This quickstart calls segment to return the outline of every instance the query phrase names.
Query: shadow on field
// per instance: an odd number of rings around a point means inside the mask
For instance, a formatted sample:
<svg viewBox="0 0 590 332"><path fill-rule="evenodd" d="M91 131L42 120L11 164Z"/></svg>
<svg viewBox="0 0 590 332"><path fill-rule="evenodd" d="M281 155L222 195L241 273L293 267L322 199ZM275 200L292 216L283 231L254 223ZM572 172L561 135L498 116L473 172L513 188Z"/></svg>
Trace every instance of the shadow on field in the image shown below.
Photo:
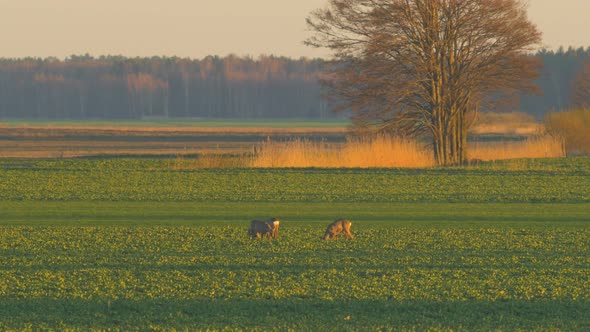
<svg viewBox="0 0 590 332"><path fill-rule="evenodd" d="M588 330L590 326L590 301L508 301L504 302L476 301L448 302L378 300L338 300L334 301L309 299L265 300L163 300L111 300L41 299L11 299L1 298L0 303L0 329L124 329L206 329L219 330L223 329L304 330L325 330L428 329L491 330Z"/></svg>

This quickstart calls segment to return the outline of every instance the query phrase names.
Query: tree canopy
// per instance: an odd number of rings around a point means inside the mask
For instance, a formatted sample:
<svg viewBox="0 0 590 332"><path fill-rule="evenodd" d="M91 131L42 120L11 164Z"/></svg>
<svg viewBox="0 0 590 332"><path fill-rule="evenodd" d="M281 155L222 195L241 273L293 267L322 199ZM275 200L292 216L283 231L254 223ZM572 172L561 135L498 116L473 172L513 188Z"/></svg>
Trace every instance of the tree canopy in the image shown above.
<svg viewBox="0 0 590 332"><path fill-rule="evenodd" d="M529 55L540 42L542 33L527 18L525 4L517 0L330 0L327 7L314 11L308 19L308 24L315 33L306 42L310 46L330 48L333 52L334 61L324 81L342 109L351 109L354 113L354 121L361 126L374 126L407 134L427 134L432 140L435 158L440 164L463 163L468 157L466 149L467 130L477 111L505 100L517 91L533 88L532 80L538 75L538 62Z"/></svg>

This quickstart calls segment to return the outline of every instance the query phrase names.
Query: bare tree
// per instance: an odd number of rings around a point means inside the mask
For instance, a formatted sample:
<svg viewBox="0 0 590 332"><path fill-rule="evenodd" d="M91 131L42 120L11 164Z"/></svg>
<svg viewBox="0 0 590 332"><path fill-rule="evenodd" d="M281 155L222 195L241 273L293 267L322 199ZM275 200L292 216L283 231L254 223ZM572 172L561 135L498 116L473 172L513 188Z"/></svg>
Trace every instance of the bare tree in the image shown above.
<svg viewBox="0 0 590 332"><path fill-rule="evenodd" d="M338 109L350 109L354 112L353 121L360 126L375 126L379 129L394 130L413 135L426 134L432 139L435 158L439 164L463 163L467 157L466 145L468 128L478 110L514 94L517 90L533 88L532 81L537 75L538 63L528 55L540 41L541 33L527 18L525 5L519 0L329 0L328 7L313 12L306 22L315 34L305 42L313 47L326 47L333 51L334 61L324 81L339 104Z"/></svg>
<svg viewBox="0 0 590 332"><path fill-rule="evenodd" d="M584 62L584 64L582 69L575 79L573 86L572 101L574 107L585 109L590 107L590 61Z"/></svg>

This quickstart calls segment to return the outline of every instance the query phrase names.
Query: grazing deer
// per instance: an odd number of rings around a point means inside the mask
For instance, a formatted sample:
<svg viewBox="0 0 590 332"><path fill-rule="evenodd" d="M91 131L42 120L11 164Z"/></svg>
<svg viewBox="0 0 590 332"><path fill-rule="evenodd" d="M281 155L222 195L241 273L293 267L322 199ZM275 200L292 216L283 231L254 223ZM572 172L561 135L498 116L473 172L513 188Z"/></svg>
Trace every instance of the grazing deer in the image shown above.
<svg viewBox="0 0 590 332"><path fill-rule="evenodd" d="M335 221L328 226L324 235L323 239L326 240L337 239L337 236L341 233L343 233L347 239L353 239L354 237L352 233L350 232L350 228L352 224L348 219L342 218Z"/></svg>
<svg viewBox="0 0 590 332"><path fill-rule="evenodd" d="M248 230L248 235L254 238L261 238L278 239L278 234L280 221L276 218L271 218L267 220L252 220L250 224L250 228Z"/></svg>

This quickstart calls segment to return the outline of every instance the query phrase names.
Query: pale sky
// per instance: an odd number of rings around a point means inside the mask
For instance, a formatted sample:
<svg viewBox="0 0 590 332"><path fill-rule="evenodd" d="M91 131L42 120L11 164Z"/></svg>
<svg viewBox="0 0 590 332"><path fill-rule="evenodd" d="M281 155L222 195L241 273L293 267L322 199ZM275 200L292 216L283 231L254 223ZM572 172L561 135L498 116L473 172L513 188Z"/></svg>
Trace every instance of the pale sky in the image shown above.
<svg viewBox="0 0 590 332"><path fill-rule="evenodd" d="M0 0L0 57L51 56L62 58L74 54L142 56L160 55L201 58L207 55L224 55L231 54L256 56L263 54L282 55L292 57L325 57L329 52L308 47L301 42L311 33L307 30L305 19L311 11L324 6L328 0ZM549 49L561 46L590 47L590 0L530 0L529 16L544 34L544 43Z"/></svg>

